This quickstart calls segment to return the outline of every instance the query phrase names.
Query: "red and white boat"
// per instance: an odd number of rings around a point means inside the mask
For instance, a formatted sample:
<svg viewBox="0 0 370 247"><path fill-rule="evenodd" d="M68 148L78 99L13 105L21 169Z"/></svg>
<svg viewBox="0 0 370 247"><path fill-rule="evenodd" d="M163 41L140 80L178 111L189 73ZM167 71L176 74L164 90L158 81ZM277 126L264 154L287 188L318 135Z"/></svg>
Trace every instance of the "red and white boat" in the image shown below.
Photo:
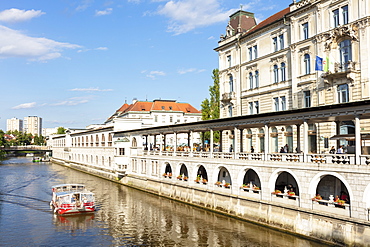
<svg viewBox="0 0 370 247"><path fill-rule="evenodd" d="M84 185L80 184L59 184L61 185L56 185L52 187L52 200L49 204L54 207L54 213L61 215L70 214L86 213L95 211L95 201L94 194L86 189Z"/></svg>

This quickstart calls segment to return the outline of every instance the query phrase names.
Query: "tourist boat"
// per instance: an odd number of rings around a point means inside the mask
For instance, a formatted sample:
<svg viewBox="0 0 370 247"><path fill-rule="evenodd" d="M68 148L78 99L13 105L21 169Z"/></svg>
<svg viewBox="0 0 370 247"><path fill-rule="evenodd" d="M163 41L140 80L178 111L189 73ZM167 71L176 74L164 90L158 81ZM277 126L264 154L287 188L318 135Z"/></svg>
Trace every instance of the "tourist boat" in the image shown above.
<svg viewBox="0 0 370 247"><path fill-rule="evenodd" d="M50 204L54 209L54 213L61 215L72 214L85 213L94 212L95 210L94 194L86 189L84 185L80 184L59 184L61 185L56 185L52 187L52 200Z"/></svg>

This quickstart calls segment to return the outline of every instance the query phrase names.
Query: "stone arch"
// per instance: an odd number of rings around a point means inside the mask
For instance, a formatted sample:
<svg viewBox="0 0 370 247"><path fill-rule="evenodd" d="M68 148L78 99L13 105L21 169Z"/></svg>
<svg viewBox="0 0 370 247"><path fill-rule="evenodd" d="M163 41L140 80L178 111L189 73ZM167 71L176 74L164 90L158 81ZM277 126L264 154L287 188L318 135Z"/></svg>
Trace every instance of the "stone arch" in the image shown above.
<svg viewBox="0 0 370 247"><path fill-rule="evenodd" d="M170 163L169 162L165 162L164 167L164 173L168 174L169 173L173 174L172 173L172 168Z"/></svg>
<svg viewBox="0 0 370 247"><path fill-rule="evenodd" d="M218 170L217 177L216 181L219 181L223 183L223 184L225 183L229 183L231 186L232 182L231 175L227 168L223 166L220 166Z"/></svg>
<svg viewBox="0 0 370 247"><path fill-rule="evenodd" d="M207 179L208 182L208 175L206 170L204 166L202 165L198 165L196 168L196 177L200 176L201 178L206 179Z"/></svg>
<svg viewBox="0 0 370 247"><path fill-rule="evenodd" d="M366 208L370 208L370 184L368 184L364 191L363 196L363 202L365 202L365 206Z"/></svg>
<svg viewBox="0 0 370 247"><path fill-rule="evenodd" d="M320 172L313 177L309 185L308 193L312 198L316 195L317 187L318 187L321 180L327 176L332 176L338 179L345 187L347 191L348 195L349 198L353 198L353 192L349 184L344 177L339 174L335 172ZM327 199L329 198L325 198L323 199Z"/></svg>
<svg viewBox="0 0 370 247"><path fill-rule="evenodd" d="M137 141L135 137L133 137L132 140L132 147L137 147Z"/></svg>
<svg viewBox="0 0 370 247"><path fill-rule="evenodd" d="M298 188L301 188L300 183L298 178L291 170L287 169L278 169L274 171L270 177L269 184L269 188L271 192L276 191L274 190L279 190L284 193L285 187L287 187L291 184L293 187L293 189L297 196L301 195L300 194L300 189Z"/></svg>
<svg viewBox="0 0 370 247"><path fill-rule="evenodd" d="M181 179L187 180L189 177L189 172L187 167L184 163L180 163L178 167L179 167L178 170L178 176L182 178Z"/></svg>
<svg viewBox="0 0 370 247"><path fill-rule="evenodd" d="M246 170L245 168L241 174L241 185L245 184L247 185L251 183L256 186L260 188L261 190L262 186L260 178L260 176L257 171L256 171L252 168L247 168Z"/></svg>

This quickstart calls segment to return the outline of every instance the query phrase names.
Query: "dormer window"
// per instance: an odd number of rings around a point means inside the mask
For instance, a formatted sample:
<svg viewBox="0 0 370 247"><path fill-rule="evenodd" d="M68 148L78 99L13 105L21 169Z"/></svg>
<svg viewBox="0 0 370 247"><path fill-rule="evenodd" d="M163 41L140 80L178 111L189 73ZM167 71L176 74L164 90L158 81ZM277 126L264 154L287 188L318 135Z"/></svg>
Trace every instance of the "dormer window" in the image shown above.
<svg viewBox="0 0 370 247"><path fill-rule="evenodd" d="M160 107L163 109L161 110L165 110L165 106Z"/></svg>
<svg viewBox="0 0 370 247"><path fill-rule="evenodd" d="M172 110L172 106L171 107L170 105L169 110Z"/></svg>

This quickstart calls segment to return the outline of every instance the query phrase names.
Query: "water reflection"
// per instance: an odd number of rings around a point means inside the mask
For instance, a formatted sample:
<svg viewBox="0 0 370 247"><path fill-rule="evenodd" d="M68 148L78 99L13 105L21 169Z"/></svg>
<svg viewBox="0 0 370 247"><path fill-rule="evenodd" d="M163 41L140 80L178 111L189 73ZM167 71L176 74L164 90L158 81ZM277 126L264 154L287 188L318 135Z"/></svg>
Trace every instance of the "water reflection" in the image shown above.
<svg viewBox="0 0 370 247"><path fill-rule="evenodd" d="M25 243L32 246L175 246L298 246L325 246L320 244L267 228L241 221L188 205L136 190L93 176L51 163L39 164L20 159L12 159L0 165L0 226L2 233L0 239L0 245L7 245L16 246ZM97 211L93 214L70 216L55 216L49 206L49 202L51 198L51 186L64 183L82 183L96 195Z"/></svg>

